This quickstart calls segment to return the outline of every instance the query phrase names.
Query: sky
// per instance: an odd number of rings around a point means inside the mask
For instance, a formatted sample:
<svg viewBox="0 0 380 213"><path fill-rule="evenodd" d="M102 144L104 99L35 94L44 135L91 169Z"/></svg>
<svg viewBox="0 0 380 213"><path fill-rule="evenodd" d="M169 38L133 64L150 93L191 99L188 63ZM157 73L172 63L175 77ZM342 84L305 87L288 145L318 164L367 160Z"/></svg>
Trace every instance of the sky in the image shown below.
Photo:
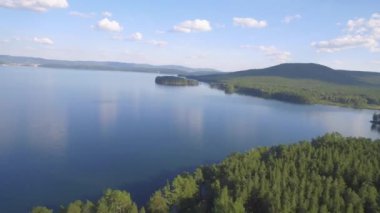
<svg viewBox="0 0 380 213"><path fill-rule="evenodd" d="M0 54L19 56L29 56L53 59L74 60L114 61L160 65L181 65L200 68L212 68L224 71L232 71L255 68L261 68L282 63L318 63L338 69L373 71L380 71L380 0L267 0L263 1L249 0L191 0L186 1L170 0L141 0L137 1L123 0L0 0Z"/></svg>

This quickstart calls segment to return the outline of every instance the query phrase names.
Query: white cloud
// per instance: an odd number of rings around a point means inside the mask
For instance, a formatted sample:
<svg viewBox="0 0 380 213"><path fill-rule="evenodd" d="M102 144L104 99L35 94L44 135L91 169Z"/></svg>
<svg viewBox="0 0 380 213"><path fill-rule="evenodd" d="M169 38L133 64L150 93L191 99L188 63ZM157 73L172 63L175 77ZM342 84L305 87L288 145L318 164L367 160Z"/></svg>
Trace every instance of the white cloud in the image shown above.
<svg viewBox="0 0 380 213"><path fill-rule="evenodd" d="M360 19L350 20L347 23L347 29L349 32L362 33L366 31L367 31L366 27L366 20L363 18L358 18Z"/></svg>
<svg viewBox="0 0 380 213"><path fill-rule="evenodd" d="M49 10L47 9L58 8L67 8L68 4L67 0L0 0L0 7L3 7L16 9L20 8L21 9L27 9L42 12Z"/></svg>
<svg viewBox="0 0 380 213"><path fill-rule="evenodd" d="M76 11L70 11L69 14L70 16L74 16L82 18L91 18L95 16L95 13L91 12L93 13L84 13Z"/></svg>
<svg viewBox="0 0 380 213"><path fill-rule="evenodd" d="M132 34L128 37L128 40L137 41L141 41L143 38L143 34L139 32L136 32Z"/></svg>
<svg viewBox="0 0 380 213"><path fill-rule="evenodd" d="M104 18L97 23L97 28L102 30L116 32L120 32L124 29L122 27L117 21L108 19L109 18Z"/></svg>
<svg viewBox="0 0 380 213"><path fill-rule="evenodd" d="M210 22L208 20L196 19L194 20L188 20L181 23L173 27L173 31L178 32L186 33L197 32L204 32L211 31L212 29Z"/></svg>
<svg viewBox="0 0 380 213"><path fill-rule="evenodd" d="M264 20L257 20L253 18L246 18L238 17L234 17L233 20L234 25L247 28L263 28L267 26L267 22Z"/></svg>
<svg viewBox="0 0 380 213"><path fill-rule="evenodd" d="M49 45L53 45L54 43L50 38L44 37L35 37L34 36L33 41L40 44Z"/></svg>
<svg viewBox="0 0 380 213"><path fill-rule="evenodd" d="M299 14L295 14L297 15L289 15L284 17L282 21L284 23L289 24L289 23L298 19L300 19L303 17Z"/></svg>
<svg viewBox="0 0 380 213"><path fill-rule="evenodd" d="M289 60L291 56L291 53L287 51L282 51L273 46L258 46L259 50L263 52L266 56L273 60L275 60L281 63L283 63Z"/></svg>
<svg viewBox="0 0 380 213"><path fill-rule="evenodd" d="M378 49L378 43L374 38L366 36L360 35L347 35L340 37L326 41L313 42L311 45L321 52L335 52L340 51L344 49L347 49L359 47L365 47L371 50L372 51L377 51Z"/></svg>
<svg viewBox="0 0 380 213"><path fill-rule="evenodd" d="M135 41L139 41L143 40L143 34L139 32L136 32L131 34L127 37L123 36L125 35L120 34L116 34L112 36L112 39L115 40L126 41L124 40Z"/></svg>
<svg viewBox="0 0 380 213"><path fill-rule="evenodd" d="M112 13L107 11L104 11L102 14L102 16L107 17L111 17L112 15Z"/></svg>
<svg viewBox="0 0 380 213"><path fill-rule="evenodd" d="M345 49L360 48L365 48L372 52L380 52L380 46L379 44L380 40L380 14L374 13L371 17L367 19L363 18L359 18L348 20L346 26L345 30L346 34L329 40L325 40L316 42L312 42L311 45L316 48L318 52L335 52L340 51Z"/></svg>
<svg viewBox="0 0 380 213"><path fill-rule="evenodd" d="M166 46L168 43L168 42L160 40L149 40L151 41L147 41L147 43L155 46L162 47Z"/></svg>

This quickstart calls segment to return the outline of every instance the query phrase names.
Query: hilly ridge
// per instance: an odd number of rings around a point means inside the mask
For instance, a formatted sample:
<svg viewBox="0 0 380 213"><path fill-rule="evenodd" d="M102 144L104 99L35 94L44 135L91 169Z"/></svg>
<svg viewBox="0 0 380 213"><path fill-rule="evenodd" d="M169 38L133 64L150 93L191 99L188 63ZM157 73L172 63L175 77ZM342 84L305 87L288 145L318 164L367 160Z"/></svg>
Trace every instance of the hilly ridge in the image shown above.
<svg viewBox="0 0 380 213"><path fill-rule="evenodd" d="M0 55L0 64L8 65L27 66L34 66L50 68L65 69L72 69L93 70L116 71L127 71L142 72L153 73L176 74L190 74L194 75L211 74L219 72L213 69L199 68L191 68L182 66L172 65L154 65L144 64L130 63L120 62L98 61L76 61L60 60L48 59L32 57L12 56L6 55Z"/></svg>
<svg viewBox="0 0 380 213"><path fill-rule="evenodd" d="M309 63L286 63L262 69L254 69L241 71L200 76L189 76L191 78L208 83L212 86L223 90L227 93L237 93L273 99L294 103L311 104L323 104L345 106L349 107L379 109L380 107L380 73L356 71L336 70L319 64Z"/></svg>
<svg viewBox="0 0 380 213"><path fill-rule="evenodd" d="M380 86L380 80L377 82L370 83L369 79L375 77L380 78L380 73L357 71L336 70L326 66L318 64L312 63L287 63L261 69L251 69L242 71L238 71L224 74L222 73L207 75L200 77L200 79L212 81L216 79L228 79L240 77L265 76L281 77L285 78L298 79L305 79L316 80L334 83L353 85L356 84Z"/></svg>
<svg viewBox="0 0 380 213"><path fill-rule="evenodd" d="M204 82L209 83L212 87L224 90L227 93L236 93L295 103L306 104L323 104L359 108L380 109L380 73L359 71L336 70L319 64L311 63L287 63L261 69L253 69L234 72L221 72L212 69L192 68L174 65L156 65L116 62L98 61L70 61L45 59L41 58L0 55L0 65L5 66L27 66L63 69L100 70L109 71L127 71L151 73L159 73L184 76Z"/></svg>

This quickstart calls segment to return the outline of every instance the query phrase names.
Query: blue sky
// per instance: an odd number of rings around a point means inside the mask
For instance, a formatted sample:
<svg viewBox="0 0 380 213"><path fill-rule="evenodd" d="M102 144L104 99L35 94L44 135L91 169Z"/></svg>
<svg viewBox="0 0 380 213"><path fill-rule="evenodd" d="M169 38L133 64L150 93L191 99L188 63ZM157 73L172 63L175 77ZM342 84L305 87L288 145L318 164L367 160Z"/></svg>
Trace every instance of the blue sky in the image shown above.
<svg viewBox="0 0 380 213"><path fill-rule="evenodd" d="M242 0L223 0L183 1L167 0L155 1L141 0L137 1L119 0L106 1L102 0L85 1L63 0L0 0L0 54L32 56L56 59L117 61L156 64L174 64L195 67L206 67L229 71L264 67L286 62L309 62L320 63L335 68L357 70L380 71L380 1L374 0L349 1L337 0L322 0L318 1L300 0L270 0L264 1Z"/></svg>

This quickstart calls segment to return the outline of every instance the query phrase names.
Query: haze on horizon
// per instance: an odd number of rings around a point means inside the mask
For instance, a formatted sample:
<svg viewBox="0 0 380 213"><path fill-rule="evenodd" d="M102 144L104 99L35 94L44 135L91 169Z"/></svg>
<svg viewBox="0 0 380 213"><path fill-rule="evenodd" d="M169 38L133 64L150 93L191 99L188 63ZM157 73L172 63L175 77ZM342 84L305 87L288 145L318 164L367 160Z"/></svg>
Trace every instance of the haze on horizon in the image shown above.
<svg viewBox="0 0 380 213"><path fill-rule="evenodd" d="M67 0L0 0L0 13L2 18L0 22L0 54L38 57L67 60L100 60L155 64L171 64L195 67L213 68L228 71L264 67L286 62L310 62L323 64L338 69L373 71L380 71L380 2L371 0L355 1L315 1L307 0L259 1L237 0L203 1L197 0L178 3L178 1L166 0L153 2L145 0L139 1L103 1L95 0L90 2Z"/></svg>

